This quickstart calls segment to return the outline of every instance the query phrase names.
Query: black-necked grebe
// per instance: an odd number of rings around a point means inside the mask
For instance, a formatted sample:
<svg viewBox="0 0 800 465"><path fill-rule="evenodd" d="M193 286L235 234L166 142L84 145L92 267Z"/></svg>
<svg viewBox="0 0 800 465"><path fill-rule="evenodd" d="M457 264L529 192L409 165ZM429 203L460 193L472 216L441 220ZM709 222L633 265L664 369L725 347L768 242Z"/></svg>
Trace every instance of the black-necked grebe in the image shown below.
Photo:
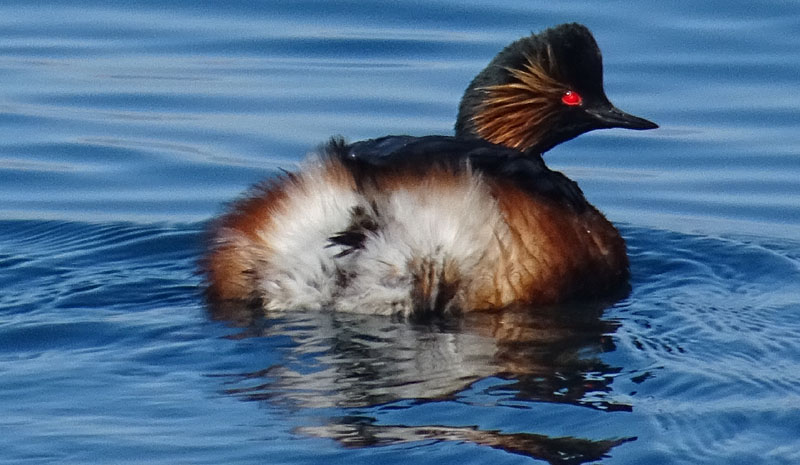
<svg viewBox="0 0 800 465"><path fill-rule="evenodd" d="M205 261L209 298L216 303L228 301L258 302L265 309L321 308L376 314L442 313L501 308L517 304L540 305L608 294L627 282L628 263L624 241L611 223L586 200L577 185L562 174L548 169L540 154L558 144L594 129L618 127L647 130L658 125L617 110L604 95L601 52L588 29L578 24L565 24L519 40L503 49L469 85L462 100L456 124L456 136L391 136L348 144L335 138L307 160L299 171L258 184L212 225L212 246Z"/></svg>

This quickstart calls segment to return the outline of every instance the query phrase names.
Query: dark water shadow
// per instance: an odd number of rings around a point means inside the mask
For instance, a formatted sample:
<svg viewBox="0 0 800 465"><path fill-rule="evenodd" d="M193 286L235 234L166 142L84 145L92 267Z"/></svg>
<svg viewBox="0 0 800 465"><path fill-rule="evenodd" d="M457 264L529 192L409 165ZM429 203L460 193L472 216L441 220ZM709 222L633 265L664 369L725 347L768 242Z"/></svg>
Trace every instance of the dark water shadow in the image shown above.
<svg viewBox="0 0 800 465"><path fill-rule="evenodd" d="M249 401L264 402L294 411L305 409L346 409L353 414L328 416L323 425L297 427L300 434L334 439L347 449L411 443L419 441L451 441L473 443L557 464L576 464L599 460L617 445L636 439L632 437L595 440L573 437L554 437L531 433L507 433L468 426L386 424L375 411L442 401L470 402L470 390L483 380L491 380L483 395L501 391L506 403L518 403L520 408L529 408L538 403L568 404L603 411L631 411L631 404L615 399L610 385L621 368L608 365L599 355L615 349L612 336L619 323L601 317L607 302L542 309L518 309L495 313L474 313L451 319L409 322L382 317L336 313L297 312L265 317L258 309L230 306L210 309L212 318L224 321L240 329L230 337L236 339L265 338L281 345L281 362L245 373L221 374L228 394Z"/></svg>

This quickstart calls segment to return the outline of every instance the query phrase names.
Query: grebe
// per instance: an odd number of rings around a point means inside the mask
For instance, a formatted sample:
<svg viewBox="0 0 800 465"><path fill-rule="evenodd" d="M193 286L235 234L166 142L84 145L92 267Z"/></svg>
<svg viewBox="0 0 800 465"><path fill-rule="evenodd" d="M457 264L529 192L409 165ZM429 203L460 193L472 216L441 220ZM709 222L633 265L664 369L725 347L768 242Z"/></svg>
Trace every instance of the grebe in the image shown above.
<svg viewBox="0 0 800 465"><path fill-rule="evenodd" d="M601 53L590 31L580 24L564 24L518 40L503 49L470 84L460 104L455 136L391 136L348 144L336 137L309 157L298 172L284 174L254 187L211 226L212 247L204 260L211 304L231 302L258 303L264 310L327 309L364 313L405 315L499 309L515 305L544 305L611 294L627 282L628 266L625 244L616 228L586 200L575 182L545 166L541 154L556 145L591 130L605 128L652 129L658 125L615 109L604 93Z"/></svg>

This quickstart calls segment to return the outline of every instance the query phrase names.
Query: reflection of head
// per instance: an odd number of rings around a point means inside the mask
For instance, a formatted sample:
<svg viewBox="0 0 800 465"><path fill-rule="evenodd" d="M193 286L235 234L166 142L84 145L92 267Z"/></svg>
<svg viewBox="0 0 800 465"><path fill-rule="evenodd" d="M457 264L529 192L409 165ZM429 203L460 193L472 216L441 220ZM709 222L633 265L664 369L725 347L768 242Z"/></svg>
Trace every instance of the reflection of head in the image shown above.
<svg viewBox="0 0 800 465"><path fill-rule="evenodd" d="M498 431L482 430L475 427L415 426L376 425L373 420L356 417L347 417L323 426L299 428L298 432L307 435L334 439L346 447L353 448L361 448L408 443L428 440L466 442L499 449L511 453L548 461L552 464L574 465L603 459L613 447L637 439L633 438L610 439L596 441L570 437L552 438L544 435L524 433L515 433L505 434Z"/></svg>

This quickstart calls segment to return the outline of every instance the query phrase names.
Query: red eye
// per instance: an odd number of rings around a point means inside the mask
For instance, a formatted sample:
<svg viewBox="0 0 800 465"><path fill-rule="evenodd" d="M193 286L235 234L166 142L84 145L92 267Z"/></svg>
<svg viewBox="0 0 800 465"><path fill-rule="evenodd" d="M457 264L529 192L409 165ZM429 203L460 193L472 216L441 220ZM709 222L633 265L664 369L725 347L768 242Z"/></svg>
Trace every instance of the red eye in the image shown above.
<svg viewBox="0 0 800 465"><path fill-rule="evenodd" d="M576 92L569 90L563 94L561 99L563 103L569 106L576 106L582 104L582 99L580 95Z"/></svg>

